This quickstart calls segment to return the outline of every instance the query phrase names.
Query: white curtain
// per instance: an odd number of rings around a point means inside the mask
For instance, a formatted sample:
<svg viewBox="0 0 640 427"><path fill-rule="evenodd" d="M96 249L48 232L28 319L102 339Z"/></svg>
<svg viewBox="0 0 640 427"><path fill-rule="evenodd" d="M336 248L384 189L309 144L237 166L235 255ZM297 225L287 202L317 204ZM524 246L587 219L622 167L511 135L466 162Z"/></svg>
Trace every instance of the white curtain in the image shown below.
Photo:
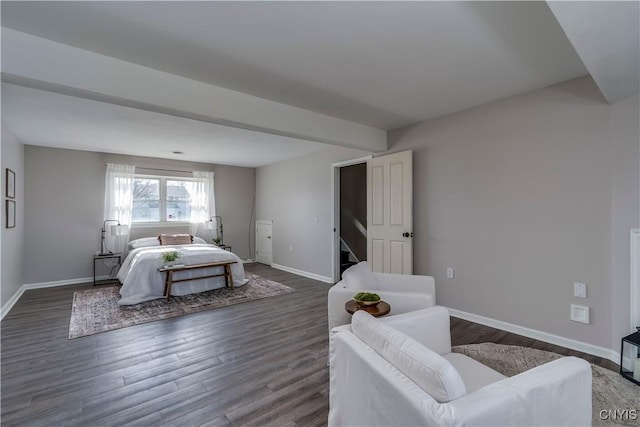
<svg viewBox="0 0 640 427"><path fill-rule="evenodd" d="M191 234L196 237L199 231L203 231L204 227L204 222L209 220L209 218L215 215L214 175L214 172L202 171L193 171L193 177L195 181L193 194L191 196L191 215L190 219L191 225Z"/></svg>
<svg viewBox="0 0 640 427"><path fill-rule="evenodd" d="M133 186L135 174L135 166L127 165L107 164L105 184L104 213L104 220L114 220L119 221L121 225L125 225L130 228L131 224L133 197ZM107 222L106 227L105 240L106 250L116 253L119 252L125 255L128 239L128 234L124 236L114 235L111 227L118 224L115 222Z"/></svg>

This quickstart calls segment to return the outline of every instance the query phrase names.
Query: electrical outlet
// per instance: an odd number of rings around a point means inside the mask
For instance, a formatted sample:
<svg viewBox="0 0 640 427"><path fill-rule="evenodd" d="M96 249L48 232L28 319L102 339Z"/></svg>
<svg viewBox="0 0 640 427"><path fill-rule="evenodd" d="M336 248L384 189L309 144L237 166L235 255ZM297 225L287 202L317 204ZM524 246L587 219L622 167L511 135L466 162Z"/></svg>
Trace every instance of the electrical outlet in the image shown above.
<svg viewBox="0 0 640 427"><path fill-rule="evenodd" d="M454 278L454 269L449 267L448 269L447 267L447 278L452 279Z"/></svg>
<svg viewBox="0 0 640 427"><path fill-rule="evenodd" d="M577 282L575 282L574 285L574 295L575 297L586 298L587 291L586 286L586 284Z"/></svg>
<svg viewBox="0 0 640 427"><path fill-rule="evenodd" d="M290 245L289 250L291 253L293 251L293 247L294 246Z"/></svg>
<svg viewBox="0 0 640 427"><path fill-rule="evenodd" d="M318 217L315 217L314 220L315 224L318 224L319 222L319 221Z"/></svg>
<svg viewBox="0 0 640 427"><path fill-rule="evenodd" d="M589 324L589 306L583 306L579 305L571 304L571 311L570 320L582 323Z"/></svg>

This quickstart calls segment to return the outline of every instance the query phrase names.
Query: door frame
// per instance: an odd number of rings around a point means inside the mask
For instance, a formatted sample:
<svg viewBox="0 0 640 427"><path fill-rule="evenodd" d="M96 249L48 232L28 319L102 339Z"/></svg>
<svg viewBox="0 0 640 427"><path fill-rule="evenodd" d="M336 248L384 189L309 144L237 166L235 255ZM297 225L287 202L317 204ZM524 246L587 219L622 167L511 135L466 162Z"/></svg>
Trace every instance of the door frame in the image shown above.
<svg viewBox="0 0 640 427"><path fill-rule="evenodd" d="M333 202L333 241L331 253L333 278L333 282L336 283L340 280L340 264L337 257L339 256L340 248L339 235L340 237L340 168L357 164L365 163L373 157L373 155L367 155L358 158L332 163L331 167L333 171L332 176Z"/></svg>

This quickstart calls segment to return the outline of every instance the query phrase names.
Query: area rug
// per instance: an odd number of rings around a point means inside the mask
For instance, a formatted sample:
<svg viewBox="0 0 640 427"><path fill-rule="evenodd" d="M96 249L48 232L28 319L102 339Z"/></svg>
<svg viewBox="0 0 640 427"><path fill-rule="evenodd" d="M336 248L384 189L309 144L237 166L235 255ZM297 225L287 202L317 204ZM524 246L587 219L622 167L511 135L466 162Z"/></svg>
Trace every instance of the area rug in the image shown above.
<svg viewBox="0 0 640 427"><path fill-rule="evenodd" d="M592 420L593 426L640 426L640 387L621 377L618 373L591 363L592 373ZM537 366L564 356L555 353L524 347L486 343L455 346L452 351L464 354L478 361L507 376L513 376ZM619 419L614 420L613 414L615 410L620 410Z"/></svg>
<svg viewBox="0 0 640 427"><path fill-rule="evenodd" d="M171 318L201 311L232 305L293 292L294 289L251 273L245 272L245 276L250 280L244 285L233 289L223 288L189 295L172 297L171 301L159 299L128 306L119 306L117 303L120 298L118 286L105 287L86 290L76 291L74 295L69 330L69 339L72 339L159 320Z"/></svg>

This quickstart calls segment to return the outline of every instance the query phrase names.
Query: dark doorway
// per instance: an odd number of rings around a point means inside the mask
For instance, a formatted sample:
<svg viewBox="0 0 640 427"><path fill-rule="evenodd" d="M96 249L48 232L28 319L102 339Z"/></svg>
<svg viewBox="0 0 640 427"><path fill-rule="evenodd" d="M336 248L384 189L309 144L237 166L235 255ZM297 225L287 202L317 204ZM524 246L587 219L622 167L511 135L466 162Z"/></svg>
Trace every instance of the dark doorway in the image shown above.
<svg viewBox="0 0 640 427"><path fill-rule="evenodd" d="M366 168L366 163L361 163L340 168L340 264L340 274L349 267L367 258L367 233Z"/></svg>

